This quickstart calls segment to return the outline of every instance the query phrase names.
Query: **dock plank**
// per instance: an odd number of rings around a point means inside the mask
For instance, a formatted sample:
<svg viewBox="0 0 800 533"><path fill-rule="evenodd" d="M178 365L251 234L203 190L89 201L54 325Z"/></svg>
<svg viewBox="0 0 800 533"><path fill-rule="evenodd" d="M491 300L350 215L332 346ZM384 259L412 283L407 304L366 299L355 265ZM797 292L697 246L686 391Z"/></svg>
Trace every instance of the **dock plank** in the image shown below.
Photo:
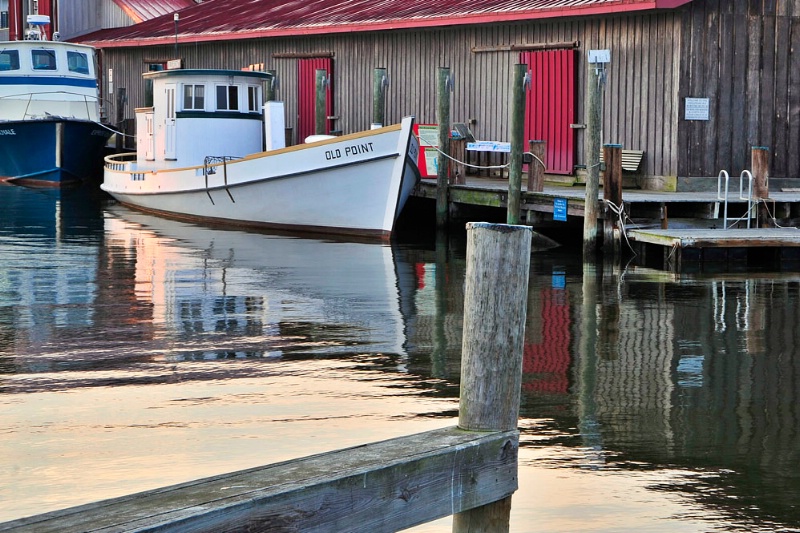
<svg viewBox="0 0 800 533"><path fill-rule="evenodd" d="M143 532L150 531L185 533L251 531L315 531L392 532L499 500L512 494L517 488L518 432L477 433L451 427L203 479L0 524L0 532L11 533Z"/></svg>
<svg viewBox="0 0 800 533"><path fill-rule="evenodd" d="M723 248L740 247L753 248L776 247L800 247L800 231L795 228L768 228L766 229L655 229L636 229L627 231L627 235L630 241L671 247L688 248Z"/></svg>

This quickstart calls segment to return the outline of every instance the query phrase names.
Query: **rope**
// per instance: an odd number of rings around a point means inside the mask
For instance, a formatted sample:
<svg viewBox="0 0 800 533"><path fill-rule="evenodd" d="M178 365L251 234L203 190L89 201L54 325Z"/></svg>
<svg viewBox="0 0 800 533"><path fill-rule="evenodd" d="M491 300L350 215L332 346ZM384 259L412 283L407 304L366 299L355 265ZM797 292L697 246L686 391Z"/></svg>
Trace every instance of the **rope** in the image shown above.
<svg viewBox="0 0 800 533"><path fill-rule="evenodd" d="M625 219L632 221L627 215L624 209L624 201L618 206L609 200L603 199L603 201L608 208L617 215L622 234L628 247L635 256L637 255L632 245L629 240L625 223Z"/></svg>
<svg viewBox="0 0 800 533"><path fill-rule="evenodd" d="M439 149L438 147L435 147L436 151L443 155L447 158L457 163L465 166L470 168L479 169L502 169L510 167L510 162L504 165L486 166L473 165L465 162L453 157ZM530 155L534 159L546 170L546 164L537 156L531 152L524 152L523 155Z"/></svg>

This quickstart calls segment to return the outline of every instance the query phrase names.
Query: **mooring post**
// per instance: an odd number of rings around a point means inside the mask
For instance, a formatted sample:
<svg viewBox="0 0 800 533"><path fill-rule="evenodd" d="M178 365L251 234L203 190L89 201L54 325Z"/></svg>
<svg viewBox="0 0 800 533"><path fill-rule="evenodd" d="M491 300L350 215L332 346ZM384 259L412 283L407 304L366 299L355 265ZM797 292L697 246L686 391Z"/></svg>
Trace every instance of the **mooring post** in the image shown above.
<svg viewBox="0 0 800 533"><path fill-rule="evenodd" d="M512 91L512 104L510 121L511 127L511 148L509 174L507 212L507 223L512 225L519 224L521 205L521 182L524 145L525 99L527 64L515 64Z"/></svg>
<svg viewBox="0 0 800 533"><path fill-rule="evenodd" d="M602 124L603 88L605 81L605 75L604 64L590 62L588 66L587 81L585 151L587 176L586 177L585 200L583 246L583 253L584 261L596 259L598 235L598 208L601 137Z"/></svg>
<svg viewBox="0 0 800 533"><path fill-rule="evenodd" d="M440 67L438 71L438 84L437 91L438 95L437 115L439 139L439 151L437 159L437 188L436 211L436 225L438 229L446 229L448 218L448 159L446 155L450 153L449 141L450 135L450 91L452 84L449 67Z"/></svg>
<svg viewBox="0 0 800 533"><path fill-rule="evenodd" d="M116 134L116 149L121 151L124 146L125 120L125 105L127 101L126 88L121 87L116 90L115 112L116 110L115 123L117 128L121 133Z"/></svg>
<svg viewBox="0 0 800 533"><path fill-rule="evenodd" d="M758 215L757 222L758 227L766 228L774 226L770 222L770 214L767 202L769 195L769 185L768 181L769 175L770 155L768 147L758 147L754 146L751 150L751 160L753 180L753 196L758 200L758 207L757 211Z"/></svg>
<svg viewBox="0 0 800 533"><path fill-rule="evenodd" d="M621 144L604 144L603 149L603 158L606 165L603 174L604 220L604 232L603 247L605 258L611 260L616 260L620 254L620 232L619 221L620 215L617 211L622 209L623 205Z"/></svg>
<svg viewBox="0 0 800 533"><path fill-rule="evenodd" d="M372 125L376 127L385 125L385 100L386 88L388 85L388 76L386 68L375 68L373 72L373 112Z"/></svg>
<svg viewBox="0 0 800 533"><path fill-rule="evenodd" d="M327 117L327 92L328 78L326 69L316 69L316 92L315 115L315 134L322 135L327 133L326 127Z"/></svg>
<svg viewBox="0 0 800 533"><path fill-rule="evenodd" d="M546 141L542 140L529 140L529 151L532 155L528 170L528 179L527 188L528 192L542 192L544 185L545 165Z"/></svg>
<svg viewBox="0 0 800 533"><path fill-rule="evenodd" d="M276 70L268 70L266 71L271 77L266 81L265 94L265 101L276 101L277 79L277 74Z"/></svg>
<svg viewBox="0 0 800 533"><path fill-rule="evenodd" d="M516 431L518 427L523 350L532 236L532 228L527 226L480 223L467 223L467 248L459 416L458 428L473 431ZM454 515L453 533L503 532L509 529L510 496L500 501Z"/></svg>

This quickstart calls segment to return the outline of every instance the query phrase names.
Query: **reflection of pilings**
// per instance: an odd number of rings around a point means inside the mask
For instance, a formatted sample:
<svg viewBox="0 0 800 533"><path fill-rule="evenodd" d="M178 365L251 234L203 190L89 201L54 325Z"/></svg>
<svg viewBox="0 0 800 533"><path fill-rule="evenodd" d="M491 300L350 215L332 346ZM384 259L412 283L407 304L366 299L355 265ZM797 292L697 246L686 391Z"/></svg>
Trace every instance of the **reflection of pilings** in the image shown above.
<svg viewBox="0 0 800 533"><path fill-rule="evenodd" d="M435 269L435 313L433 333L433 350L431 356L431 373L433 377L447 379L447 347L446 320L448 311L447 300L447 253L448 243L447 232L439 229L436 234Z"/></svg>
<svg viewBox="0 0 800 533"><path fill-rule="evenodd" d="M579 431L586 446L592 448L597 448L601 446L601 439L597 420L595 394L597 375L597 355L596 351L597 337L597 270L595 264L591 262L584 262L583 270L582 299L582 306L580 324L581 329L578 368L578 385L579 389L578 400Z"/></svg>

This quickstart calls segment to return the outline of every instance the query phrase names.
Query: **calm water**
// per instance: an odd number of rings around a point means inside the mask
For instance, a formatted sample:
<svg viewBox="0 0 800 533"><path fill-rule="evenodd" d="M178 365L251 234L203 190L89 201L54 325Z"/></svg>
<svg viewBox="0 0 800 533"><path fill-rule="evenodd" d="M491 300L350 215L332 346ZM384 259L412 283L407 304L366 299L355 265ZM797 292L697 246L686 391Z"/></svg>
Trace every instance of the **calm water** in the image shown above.
<svg viewBox="0 0 800 533"><path fill-rule="evenodd" d="M119 207L93 191L36 191L4 185L0 195L0 521L281 460L455 424L457 407L464 273L464 241L459 235L443 246L400 238L392 246L305 239L205 228L144 215ZM520 488L513 498L511 532L663 532L800 531L800 273L763 273L678 276L635 268L609 273L583 267L575 251L557 250L533 254L528 306L521 415ZM450 532L450 517L412 529L418 532Z"/></svg>

